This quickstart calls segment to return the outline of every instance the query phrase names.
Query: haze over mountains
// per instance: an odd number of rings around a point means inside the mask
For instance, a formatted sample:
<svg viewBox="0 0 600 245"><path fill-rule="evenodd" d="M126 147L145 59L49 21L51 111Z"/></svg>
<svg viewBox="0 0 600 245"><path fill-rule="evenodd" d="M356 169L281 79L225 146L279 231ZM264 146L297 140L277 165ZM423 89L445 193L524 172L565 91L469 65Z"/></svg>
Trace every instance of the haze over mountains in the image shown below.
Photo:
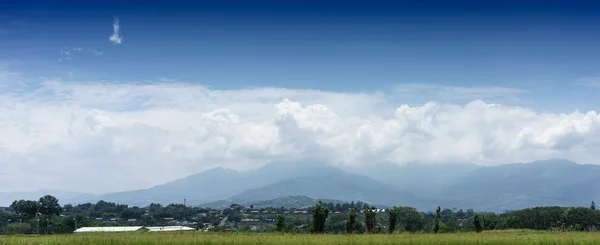
<svg viewBox="0 0 600 245"><path fill-rule="evenodd" d="M445 207L470 208L478 210L498 211L524 208L541 205L586 206L593 200L600 200L600 190L596 187L600 179L600 165L582 165L562 159L551 159L529 163L508 164L489 167L478 166L470 164L454 164L436 165L414 164L400 166L388 164L354 167L343 169L320 163L282 163L270 164L255 170L244 172L221 168L217 168L146 189L100 195L79 195L75 193L52 191L29 193L8 193L0 194L0 205L7 205L15 199L28 198L34 199L46 193L55 195L61 199L61 203L71 203L94 202L99 200L143 206L153 203L182 203L185 198L188 205L226 205L230 203L244 204L290 196L307 196L313 198L347 201L363 201L374 204L390 206L412 206L424 211L433 210L438 204Z"/></svg>

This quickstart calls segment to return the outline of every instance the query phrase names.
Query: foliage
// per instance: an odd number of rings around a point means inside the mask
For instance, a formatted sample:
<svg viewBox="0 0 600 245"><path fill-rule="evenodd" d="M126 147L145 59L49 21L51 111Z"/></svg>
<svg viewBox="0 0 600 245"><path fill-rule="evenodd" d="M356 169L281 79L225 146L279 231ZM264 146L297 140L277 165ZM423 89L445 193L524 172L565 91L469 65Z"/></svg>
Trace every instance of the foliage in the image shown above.
<svg viewBox="0 0 600 245"><path fill-rule="evenodd" d="M478 214L475 214L473 222L474 227L476 232L479 233L483 231L483 226L480 220L479 221L479 217Z"/></svg>
<svg viewBox="0 0 600 245"><path fill-rule="evenodd" d="M371 233L375 230L374 229L376 221L375 215L376 217L376 211L375 207L371 207L365 210L364 209L365 220L365 224L367 233Z"/></svg>
<svg viewBox="0 0 600 245"><path fill-rule="evenodd" d="M353 233L355 225L356 225L356 216L357 216L355 207L354 209L353 207L348 214L348 220L346 224L346 233L350 234Z"/></svg>
<svg viewBox="0 0 600 245"><path fill-rule="evenodd" d="M317 205L313 207L312 212L313 219L312 228L312 232L315 233L323 233L324 231L325 226L325 222L328 216L329 212L328 208L321 202L319 201Z"/></svg>
<svg viewBox="0 0 600 245"><path fill-rule="evenodd" d="M388 233L391 234L394 232L396 226L396 222L398 217L398 211L396 207L394 206L393 208L388 211Z"/></svg>
<svg viewBox="0 0 600 245"><path fill-rule="evenodd" d="M566 231L579 231L598 230L600 222L600 211L587 207L538 207L505 212L500 214L481 212L477 214L471 209L461 210L436 207L436 212L422 213L411 207L395 207L387 212L377 214L374 208L363 202L354 202L342 204L320 203L310 209L312 216L304 214L293 214L294 209L287 209L283 207L272 207L260 208L259 214L251 213L249 209L237 204L233 204L223 210L206 209L198 207L190 207L180 204L163 205L159 204L151 204L146 207L131 206L102 201L75 205L58 206L58 200L50 196L45 196L37 200L19 200L12 203L10 207L0 209L0 234L22 233L27 234L36 234L38 229L37 219L40 219L39 233L70 233L78 227L89 226L133 226L151 226L174 225L163 218L172 218L181 224L193 227L206 227L210 224L216 226L225 218L225 225L221 230L234 229L250 231L248 222L241 219L258 220L258 232L279 231L301 233L379 233L385 231L392 233L397 230L413 233L420 232L443 233L520 229ZM345 209L344 205L351 207L348 212L330 213L329 207ZM310 211L305 208L299 211ZM117 221L109 221L112 217Z"/></svg>
<svg viewBox="0 0 600 245"><path fill-rule="evenodd" d="M28 219L35 217L37 215L39 208L39 202L30 200L17 200L19 201L14 201L10 206L21 218Z"/></svg>
<svg viewBox="0 0 600 245"><path fill-rule="evenodd" d="M438 206L436 210L436 213L434 221L434 225L433 229L434 233L438 233L440 229L440 228L441 210L440 206Z"/></svg>
<svg viewBox="0 0 600 245"><path fill-rule="evenodd" d="M594 201L591 202L591 207L589 207L593 210L596 210L596 206Z"/></svg>
<svg viewBox="0 0 600 245"><path fill-rule="evenodd" d="M399 223L405 231L412 232L416 232L424 229L425 223L423 214L412 207L397 207L397 211L399 218Z"/></svg>
<svg viewBox="0 0 600 245"><path fill-rule="evenodd" d="M285 228L285 218L282 214L278 214L276 218L276 231L283 232Z"/></svg>
<svg viewBox="0 0 600 245"><path fill-rule="evenodd" d="M39 205L38 203L39 212L43 215L60 215L60 214L62 210L61 206L59 204L59 200L53 196L49 195L45 195L39 199Z"/></svg>

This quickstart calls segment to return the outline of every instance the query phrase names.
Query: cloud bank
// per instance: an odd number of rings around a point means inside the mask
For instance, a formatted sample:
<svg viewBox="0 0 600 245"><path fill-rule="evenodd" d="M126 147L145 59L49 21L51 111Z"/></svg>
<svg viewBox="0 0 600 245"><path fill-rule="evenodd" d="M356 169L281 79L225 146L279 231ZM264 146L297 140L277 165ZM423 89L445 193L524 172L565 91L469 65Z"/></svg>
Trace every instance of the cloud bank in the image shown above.
<svg viewBox="0 0 600 245"><path fill-rule="evenodd" d="M117 20L116 18L113 23L113 32L111 36L109 36L109 42L110 40L113 44L114 45L123 43L122 42L122 38L119 34L120 27L118 18Z"/></svg>
<svg viewBox="0 0 600 245"><path fill-rule="evenodd" d="M292 161L315 159L342 165L390 162L401 164L411 162L435 163L470 162L487 165L562 157L585 163L595 163L600 145L600 117L595 111L558 114L543 114L527 108L499 105L476 100L463 104L426 103L415 106L390 101L391 95L380 93L340 93L323 91L268 88L229 90L215 90L191 83L117 83L96 83L53 80L31 81L15 73L1 72L0 82L6 86L20 84L26 89L3 89L0 93L0 167L4 174L0 181L4 191L46 188L99 192L144 188L217 166L241 169L253 168L269 162Z"/></svg>

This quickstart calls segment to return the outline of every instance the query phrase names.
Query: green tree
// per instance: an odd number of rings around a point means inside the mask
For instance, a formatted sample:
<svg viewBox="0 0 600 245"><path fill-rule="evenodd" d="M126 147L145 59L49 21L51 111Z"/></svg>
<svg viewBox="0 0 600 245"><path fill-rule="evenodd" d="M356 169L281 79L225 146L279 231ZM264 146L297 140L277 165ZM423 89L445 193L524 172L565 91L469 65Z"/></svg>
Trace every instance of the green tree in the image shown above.
<svg viewBox="0 0 600 245"><path fill-rule="evenodd" d="M399 225L401 225L406 231L411 232L416 232L424 229L425 223L423 214L416 209L412 207L398 207L397 209Z"/></svg>
<svg viewBox="0 0 600 245"><path fill-rule="evenodd" d="M348 214L348 219L346 225L346 232L350 235L353 231L356 224L356 216L357 216L355 208L351 208Z"/></svg>
<svg viewBox="0 0 600 245"><path fill-rule="evenodd" d="M30 200L17 200L19 201L14 201L10 206L15 212L21 216L26 219L30 219L34 217L35 217L39 210L39 202Z"/></svg>
<svg viewBox="0 0 600 245"><path fill-rule="evenodd" d="M393 233L395 229L398 216L398 211L396 207L394 206L393 208L389 210L388 215L388 224L389 222L388 230L389 234L391 234Z"/></svg>
<svg viewBox="0 0 600 245"><path fill-rule="evenodd" d="M434 225L433 229L434 233L438 233L440 228L441 210L440 206L438 206L436 210L436 214L434 220Z"/></svg>
<svg viewBox="0 0 600 245"><path fill-rule="evenodd" d="M284 215L280 214L279 213L276 217L276 231L283 232L285 228L285 219Z"/></svg>
<svg viewBox="0 0 600 245"><path fill-rule="evenodd" d="M593 210L596 210L596 206L594 201L591 202L591 207L589 207Z"/></svg>
<svg viewBox="0 0 600 245"><path fill-rule="evenodd" d="M62 210L61 206L59 205L59 201L56 197L49 195L45 195L39 199L39 212L43 215L60 215L60 214Z"/></svg>
<svg viewBox="0 0 600 245"><path fill-rule="evenodd" d="M315 233L324 233L325 223L329 213L327 206L320 201L317 205L313 207L312 212L313 219L312 226L312 232Z"/></svg>
<svg viewBox="0 0 600 245"><path fill-rule="evenodd" d="M478 214L475 214L473 222L474 228L477 233L479 233L483 231L483 226L479 219L479 218Z"/></svg>
<svg viewBox="0 0 600 245"><path fill-rule="evenodd" d="M485 217L486 216L482 215L481 226L483 231L484 229L485 231Z"/></svg>
<svg viewBox="0 0 600 245"><path fill-rule="evenodd" d="M365 224L367 233L372 233L374 230L375 225L376 221L376 212L375 207L371 207L364 210L365 218Z"/></svg>

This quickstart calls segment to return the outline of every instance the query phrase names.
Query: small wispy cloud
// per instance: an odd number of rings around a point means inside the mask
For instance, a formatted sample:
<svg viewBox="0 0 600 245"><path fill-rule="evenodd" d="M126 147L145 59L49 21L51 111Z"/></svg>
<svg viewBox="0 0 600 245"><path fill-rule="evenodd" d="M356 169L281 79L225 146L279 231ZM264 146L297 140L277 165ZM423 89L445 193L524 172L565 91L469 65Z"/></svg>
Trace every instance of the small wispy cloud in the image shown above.
<svg viewBox="0 0 600 245"><path fill-rule="evenodd" d="M529 92L529 91L517 88L495 87L474 87L454 86L420 83L405 83L396 86L394 92L395 95L405 99L419 99L429 101L463 102L465 101L482 100L500 102L519 102L520 100L518 96Z"/></svg>
<svg viewBox="0 0 600 245"><path fill-rule="evenodd" d="M84 52L89 53L95 56L98 56L103 54L103 52L97 50L84 48L76 47L63 47L60 52L60 56L58 59L59 62L72 60L72 55L73 57L74 53L79 53Z"/></svg>
<svg viewBox="0 0 600 245"><path fill-rule="evenodd" d="M113 44L114 45L122 43L122 38L119 34L120 27L119 22L119 21L116 17L113 24L113 33L109 38L109 39Z"/></svg>
<svg viewBox="0 0 600 245"><path fill-rule="evenodd" d="M175 82L178 80L176 79L161 77L160 77L156 79L161 82Z"/></svg>
<svg viewBox="0 0 600 245"><path fill-rule="evenodd" d="M586 77L578 79L576 81L585 86L600 88L600 77Z"/></svg>

